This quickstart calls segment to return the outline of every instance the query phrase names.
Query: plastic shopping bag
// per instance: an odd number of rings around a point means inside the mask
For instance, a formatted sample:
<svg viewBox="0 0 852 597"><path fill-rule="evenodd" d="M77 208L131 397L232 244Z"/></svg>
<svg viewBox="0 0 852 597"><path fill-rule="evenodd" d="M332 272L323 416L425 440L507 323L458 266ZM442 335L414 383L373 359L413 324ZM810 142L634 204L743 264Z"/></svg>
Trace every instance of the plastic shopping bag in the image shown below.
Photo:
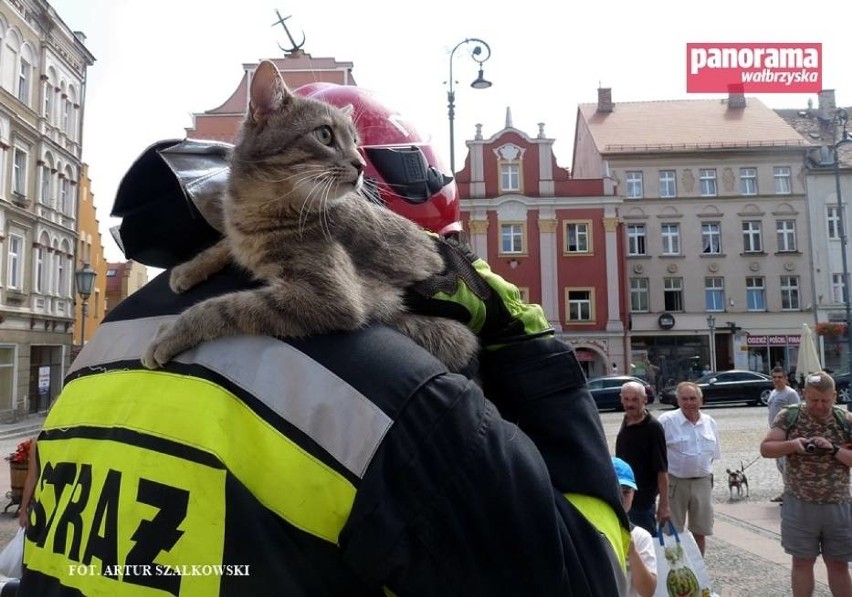
<svg viewBox="0 0 852 597"><path fill-rule="evenodd" d="M654 544L657 557L657 586L654 597L711 597L711 593L706 566L694 538L687 530L679 535L670 521L666 530L661 524Z"/></svg>
<svg viewBox="0 0 852 597"><path fill-rule="evenodd" d="M25 533L25 529L21 526L16 534L3 549L0 553L0 574L13 578L20 578L22 571L22 563Z"/></svg>

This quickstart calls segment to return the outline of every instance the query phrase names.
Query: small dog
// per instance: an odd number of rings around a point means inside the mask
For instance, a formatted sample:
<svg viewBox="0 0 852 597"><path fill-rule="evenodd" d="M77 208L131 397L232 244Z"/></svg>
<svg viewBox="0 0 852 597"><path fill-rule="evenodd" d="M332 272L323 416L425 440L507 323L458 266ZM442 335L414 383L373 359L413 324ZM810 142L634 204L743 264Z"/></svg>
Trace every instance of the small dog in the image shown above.
<svg viewBox="0 0 852 597"><path fill-rule="evenodd" d="M741 468L737 470L726 469L728 476L728 482L730 495L730 499L733 499L733 491L736 487L738 497L742 497L743 492L743 488L745 488L746 496L747 498L749 494L748 481L744 471L744 467L741 462Z"/></svg>

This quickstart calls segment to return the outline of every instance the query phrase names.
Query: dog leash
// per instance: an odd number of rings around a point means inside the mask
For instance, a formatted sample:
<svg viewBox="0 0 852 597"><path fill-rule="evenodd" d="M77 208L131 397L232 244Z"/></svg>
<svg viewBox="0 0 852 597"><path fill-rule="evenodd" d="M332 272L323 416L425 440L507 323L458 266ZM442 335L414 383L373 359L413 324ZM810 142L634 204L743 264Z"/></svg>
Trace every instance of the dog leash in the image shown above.
<svg viewBox="0 0 852 597"><path fill-rule="evenodd" d="M762 457L759 455L746 465L744 467L741 460L741 469L739 470L743 471L746 469L759 459Z"/></svg>

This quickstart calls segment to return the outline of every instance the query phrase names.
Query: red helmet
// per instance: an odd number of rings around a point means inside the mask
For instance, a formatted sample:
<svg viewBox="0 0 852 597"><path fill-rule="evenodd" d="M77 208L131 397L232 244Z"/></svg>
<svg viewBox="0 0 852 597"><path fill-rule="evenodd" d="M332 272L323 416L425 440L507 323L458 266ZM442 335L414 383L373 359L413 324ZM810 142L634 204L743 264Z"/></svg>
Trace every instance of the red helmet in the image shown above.
<svg viewBox="0 0 852 597"><path fill-rule="evenodd" d="M393 211L413 221L426 229L442 235L456 233L462 230L457 189L454 179L444 174L443 164L430 144L425 141L413 124L381 103L371 92L359 87L320 82L301 86L294 90L295 94L326 102L340 108L351 106L353 110L352 117L358 131L360 150L366 163L364 174L368 187L374 186L385 205Z"/></svg>

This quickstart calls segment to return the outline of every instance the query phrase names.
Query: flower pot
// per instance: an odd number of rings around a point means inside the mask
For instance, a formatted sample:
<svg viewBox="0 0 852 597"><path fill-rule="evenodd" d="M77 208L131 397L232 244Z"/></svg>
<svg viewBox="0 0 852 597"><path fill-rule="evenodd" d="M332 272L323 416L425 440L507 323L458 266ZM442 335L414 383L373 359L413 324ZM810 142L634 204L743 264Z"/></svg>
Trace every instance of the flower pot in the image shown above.
<svg viewBox="0 0 852 597"><path fill-rule="evenodd" d="M28 462L10 462L10 477L11 499L13 503L20 503L22 498L24 486L26 478L28 466Z"/></svg>

